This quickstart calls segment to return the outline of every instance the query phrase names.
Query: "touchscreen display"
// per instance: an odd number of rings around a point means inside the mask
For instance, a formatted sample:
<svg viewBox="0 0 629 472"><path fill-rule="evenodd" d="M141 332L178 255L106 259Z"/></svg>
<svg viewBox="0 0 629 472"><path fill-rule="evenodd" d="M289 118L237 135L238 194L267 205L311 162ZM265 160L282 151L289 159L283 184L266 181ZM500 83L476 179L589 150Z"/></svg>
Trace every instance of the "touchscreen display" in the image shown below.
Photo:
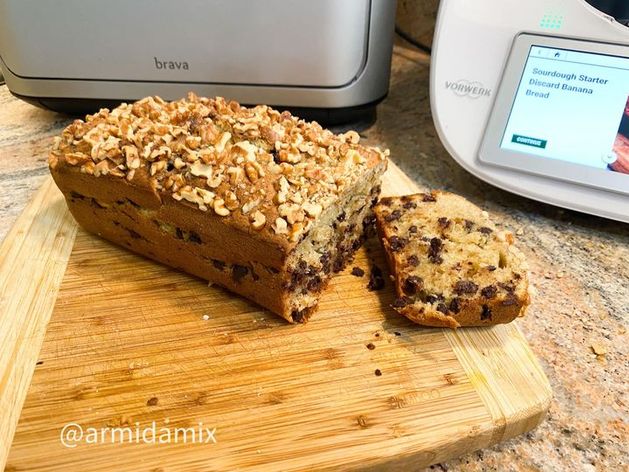
<svg viewBox="0 0 629 472"><path fill-rule="evenodd" d="M530 50L501 142L501 148L547 158L560 160L629 175L629 58L533 45Z"/></svg>

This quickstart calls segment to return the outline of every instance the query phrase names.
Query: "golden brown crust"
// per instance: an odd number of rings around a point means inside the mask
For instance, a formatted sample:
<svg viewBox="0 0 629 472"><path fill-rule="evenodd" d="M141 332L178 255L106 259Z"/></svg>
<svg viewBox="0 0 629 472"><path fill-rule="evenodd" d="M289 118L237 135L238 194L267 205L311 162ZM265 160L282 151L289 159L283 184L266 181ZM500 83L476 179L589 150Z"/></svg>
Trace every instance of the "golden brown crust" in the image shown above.
<svg viewBox="0 0 629 472"><path fill-rule="evenodd" d="M511 234L498 231L485 212L461 197L446 192L435 191L428 193L397 197L385 197L375 206L376 225L386 253L388 262L395 279L397 298L393 305L396 310L418 324L438 327L481 326L509 322L523 314L530 301L526 266L523 255L513 246L514 239Z"/></svg>

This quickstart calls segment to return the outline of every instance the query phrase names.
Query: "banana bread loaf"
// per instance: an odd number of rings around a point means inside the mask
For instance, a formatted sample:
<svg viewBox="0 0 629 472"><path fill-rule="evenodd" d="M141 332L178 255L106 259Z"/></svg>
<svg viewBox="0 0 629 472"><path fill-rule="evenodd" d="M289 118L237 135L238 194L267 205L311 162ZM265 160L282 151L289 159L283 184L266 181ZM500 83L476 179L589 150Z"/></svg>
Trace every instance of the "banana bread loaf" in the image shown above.
<svg viewBox="0 0 629 472"><path fill-rule="evenodd" d="M360 145L357 132L335 135L319 126L264 106L247 108L221 98L207 99L190 94L187 99L167 103L158 97L149 97L132 104L124 104L110 111L106 109L70 124L55 141L49 160L52 176L65 197L72 214L83 228L138 253L220 285L250 299L292 322L306 322L333 272L342 270L360 244L366 227L373 224L373 207L380 192L380 178L386 167L386 152Z"/></svg>
<svg viewBox="0 0 629 472"><path fill-rule="evenodd" d="M499 232L486 213L462 197L445 192L435 191L429 193L398 197L382 198L375 208L377 229L385 250L390 268L394 276L397 297L393 304L394 309L418 324L441 327L478 326L509 322L524 312L529 303L527 269L523 254L513 246L513 236L509 233Z"/></svg>

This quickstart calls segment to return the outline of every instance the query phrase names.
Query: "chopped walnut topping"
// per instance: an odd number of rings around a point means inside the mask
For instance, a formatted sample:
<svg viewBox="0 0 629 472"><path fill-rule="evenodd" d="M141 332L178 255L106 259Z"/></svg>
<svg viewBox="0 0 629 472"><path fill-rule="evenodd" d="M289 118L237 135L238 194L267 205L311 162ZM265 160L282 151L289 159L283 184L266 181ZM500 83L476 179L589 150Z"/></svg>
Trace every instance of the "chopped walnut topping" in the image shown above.
<svg viewBox="0 0 629 472"><path fill-rule="evenodd" d="M337 136L314 122L307 122L263 105L247 108L221 98L209 99L190 94L186 99L167 102L158 97L148 97L132 104L123 104L110 111L106 109L70 124L53 143L50 160L79 168L80 172L96 176L111 175L131 181L138 175L148 176L156 191L195 204L202 212L210 209L219 216L228 216L232 213L245 215L254 229L284 234L292 240L298 240L316 219L335 202L346 187L361 180L370 167L387 159L388 152L360 145L360 136L353 130ZM273 206L278 217L267 225L268 206Z"/></svg>

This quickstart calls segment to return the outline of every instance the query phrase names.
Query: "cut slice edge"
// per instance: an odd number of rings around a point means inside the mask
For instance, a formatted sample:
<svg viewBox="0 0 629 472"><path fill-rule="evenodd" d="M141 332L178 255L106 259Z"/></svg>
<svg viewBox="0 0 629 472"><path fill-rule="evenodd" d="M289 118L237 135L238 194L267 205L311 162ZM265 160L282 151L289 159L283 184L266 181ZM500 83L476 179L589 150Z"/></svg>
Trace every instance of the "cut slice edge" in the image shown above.
<svg viewBox="0 0 629 472"><path fill-rule="evenodd" d="M456 328L460 326L482 326L509 322L523 314L530 302L527 265L524 256L514 245L514 238L511 233L499 231L487 213L461 196L442 191L434 191L398 197L384 197L375 208L376 224L394 280L397 297L392 305L394 309L416 323L428 326Z"/></svg>

